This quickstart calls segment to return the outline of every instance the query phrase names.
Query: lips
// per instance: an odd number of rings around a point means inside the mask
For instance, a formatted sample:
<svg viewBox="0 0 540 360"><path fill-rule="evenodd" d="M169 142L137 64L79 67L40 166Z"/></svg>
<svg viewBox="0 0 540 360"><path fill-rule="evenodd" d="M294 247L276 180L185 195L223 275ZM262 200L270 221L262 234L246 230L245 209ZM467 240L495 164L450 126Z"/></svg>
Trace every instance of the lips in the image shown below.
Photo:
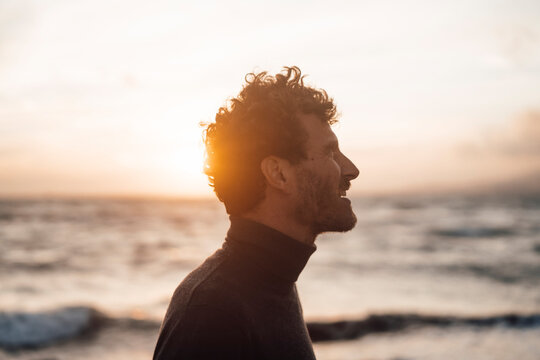
<svg viewBox="0 0 540 360"><path fill-rule="evenodd" d="M340 197L344 197L346 196L346 192L350 187L350 182L346 181L343 181L341 185L339 191L339 195Z"/></svg>

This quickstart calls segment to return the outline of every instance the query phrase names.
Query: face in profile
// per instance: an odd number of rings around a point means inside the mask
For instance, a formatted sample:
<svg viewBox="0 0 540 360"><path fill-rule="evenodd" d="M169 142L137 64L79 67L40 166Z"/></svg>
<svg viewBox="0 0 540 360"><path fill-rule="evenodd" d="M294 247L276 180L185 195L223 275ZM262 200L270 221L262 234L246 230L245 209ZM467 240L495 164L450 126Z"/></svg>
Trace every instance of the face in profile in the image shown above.
<svg viewBox="0 0 540 360"><path fill-rule="evenodd" d="M345 197L346 193L350 186L350 181L356 178L360 172L356 167L339 149L337 138L328 124L322 121L314 115L300 115L299 119L308 135L306 146L307 159L300 162L297 166L297 208L295 212L298 221L309 226L315 234L331 231L341 232L350 230L356 225L356 217L352 209L350 200Z"/></svg>

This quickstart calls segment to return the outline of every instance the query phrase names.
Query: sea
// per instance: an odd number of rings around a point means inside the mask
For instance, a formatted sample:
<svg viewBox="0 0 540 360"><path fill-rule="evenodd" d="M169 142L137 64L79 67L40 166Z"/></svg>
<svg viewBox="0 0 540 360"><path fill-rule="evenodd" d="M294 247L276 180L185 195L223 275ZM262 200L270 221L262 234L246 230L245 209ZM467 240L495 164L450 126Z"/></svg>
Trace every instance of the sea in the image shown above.
<svg viewBox="0 0 540 360"><path fill-rule="evenodd" d="M540 359L540 195L453 195L439 196L411 195L407 196L362 196L351 199L359 223L351 232L322 234L316 241L317 248L297 282L298 290L318 360L451 360L536 360ZM14 199L0 199L0 359L50 360L71 359L151 359L160 324L173 291L185 276L222 245L229 221L223 206L215 199L38 198Z"/></svg>

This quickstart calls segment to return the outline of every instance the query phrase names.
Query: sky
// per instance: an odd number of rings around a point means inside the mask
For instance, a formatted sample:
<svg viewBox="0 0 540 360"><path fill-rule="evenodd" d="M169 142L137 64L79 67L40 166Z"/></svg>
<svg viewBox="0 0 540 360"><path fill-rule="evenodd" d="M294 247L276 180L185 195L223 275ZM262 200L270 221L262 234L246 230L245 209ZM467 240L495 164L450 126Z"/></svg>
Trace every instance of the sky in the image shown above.
<svg viewBox="0 0 540 360"><path fill-rule="evenodd" d="M203 152L201 122L212 121L218 108L240 91L246 73L265 70L276 74L283 66L298 65L307 76L306 83L326 90L335 100L341 117L335 128L342 149L361 170L351 189L352 194L388 193L476 189L501 184L521 184L523 179L536 179L540 173L540 2L536 0L372 1L228 1L40 0L0 0L0 196L67 195L131 195L210 196L212 192L202 171Z"/></svg>

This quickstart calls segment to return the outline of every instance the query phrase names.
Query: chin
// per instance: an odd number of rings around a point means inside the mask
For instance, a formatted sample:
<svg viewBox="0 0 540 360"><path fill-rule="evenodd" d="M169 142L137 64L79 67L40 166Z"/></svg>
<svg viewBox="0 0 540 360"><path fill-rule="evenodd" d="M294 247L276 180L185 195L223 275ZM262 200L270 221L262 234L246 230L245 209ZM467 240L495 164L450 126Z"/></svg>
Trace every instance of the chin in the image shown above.
<svg viewBox="0 0 540 360"><path fill-rule="evenodd" d="M352 230L355 226L357 222L357 219L354 213L351 212L350 216L345 218L342 218L342 220L339 224L335 224L337 225L334 231L340 232L344 232Z"/></svg>
<svg viewBox="0 0 540 360"><path fill-rule="evenodd" d="M357 219L349 204L348 209L341 209L337 211L329 211L319 218L314 227L317 233L330 232L346 232L351 230L356 226Z"/></svg>

